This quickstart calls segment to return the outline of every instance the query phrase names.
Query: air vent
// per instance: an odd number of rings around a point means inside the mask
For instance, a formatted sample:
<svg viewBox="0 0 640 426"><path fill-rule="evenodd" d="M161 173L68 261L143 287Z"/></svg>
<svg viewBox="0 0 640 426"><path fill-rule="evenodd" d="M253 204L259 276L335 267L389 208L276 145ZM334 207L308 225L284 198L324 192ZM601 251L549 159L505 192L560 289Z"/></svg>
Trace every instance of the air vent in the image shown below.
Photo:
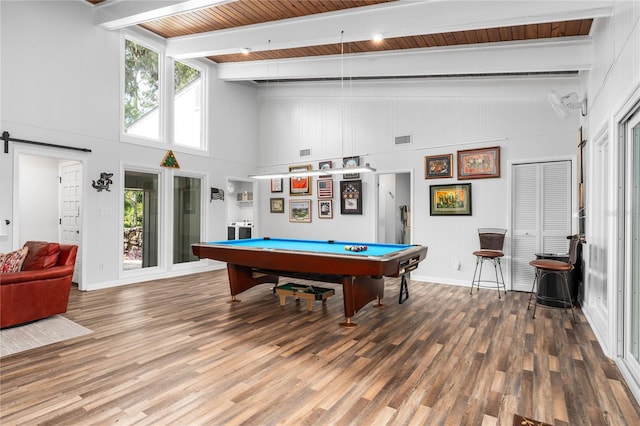
<svg viewBox="0 0 640 426"><path fill-rule="evenodd" d="M395 137L395 145L411 144L411 135L406 135L404 136L399 136Z"/></svg>
<svg viewBox="0 0 640 426"><path fill-rule="evenodd" d="M300 150L300 157L309 156L311 155L311 149L304 149Z"/></svg>

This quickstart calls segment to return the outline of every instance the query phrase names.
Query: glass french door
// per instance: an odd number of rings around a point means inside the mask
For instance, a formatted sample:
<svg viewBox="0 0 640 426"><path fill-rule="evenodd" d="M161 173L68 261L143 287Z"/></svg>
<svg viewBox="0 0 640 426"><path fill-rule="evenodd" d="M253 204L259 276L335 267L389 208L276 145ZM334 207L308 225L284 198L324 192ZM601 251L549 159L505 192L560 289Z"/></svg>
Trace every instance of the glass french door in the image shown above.
<svg viewBox="0 0 640 426"><path fill-rule="evenodd" d="M126 170L124 176L124 201L122 266L124 271L158 266L159 252L159 174Z"/></svg>
<svg viewBox="0 0 640 426"><path fill-rule="evenodd" d="M202 198L201 187L201 179L197 178L180 176L174 176L173 189L173 262L175 264L196 261L200 259L192 254L191 244L201 241L201 202Z"/></svg>
<svg viewBox="0 0 640 426"><path fill-rule="evenodd" d="M624 287L625 299L624 332L624 357L627 365L638 381L640 381L640 111L636 111L629 120L626 127L627 153L626 203L628 209L625 215L626 244L625 251L625 283Z"/></svg>

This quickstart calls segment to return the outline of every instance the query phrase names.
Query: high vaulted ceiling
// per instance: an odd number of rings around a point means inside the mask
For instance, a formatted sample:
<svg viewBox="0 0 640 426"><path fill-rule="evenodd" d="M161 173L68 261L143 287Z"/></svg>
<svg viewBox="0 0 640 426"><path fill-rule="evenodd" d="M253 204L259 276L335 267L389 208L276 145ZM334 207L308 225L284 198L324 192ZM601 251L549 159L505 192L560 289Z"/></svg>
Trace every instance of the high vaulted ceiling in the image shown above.
<svg viewBox="0 0 640 426"><path fill-rule="evenodd" d="M596 19L606 19L612 12L612 1L588 0L536 0L494 1L472 0L215 0L86 0L94 5L96 24L110 30L138 26L165 39L167 55L177 59L204 58L217 63L219 77L228 80L301 80L351 78L388 78L469 75L576 74L591 67L592 54L590 33ZM373 34L380 34L385 38L378 43L372 40Z"/></svg>

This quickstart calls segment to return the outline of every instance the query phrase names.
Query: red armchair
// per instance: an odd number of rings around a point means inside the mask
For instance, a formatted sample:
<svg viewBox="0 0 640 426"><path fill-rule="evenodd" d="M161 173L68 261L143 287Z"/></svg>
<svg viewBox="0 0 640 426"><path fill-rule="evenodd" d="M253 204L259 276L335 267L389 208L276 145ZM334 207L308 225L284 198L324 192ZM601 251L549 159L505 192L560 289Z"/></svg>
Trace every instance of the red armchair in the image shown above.
<svg viewBox="0 0 640 426"><path fill-rule="evenodd" d="M24 244L30 247L20 272L0 273L0 328L33 321L66 312L77 252L78 246L43 242L30 242Z"/></svg>

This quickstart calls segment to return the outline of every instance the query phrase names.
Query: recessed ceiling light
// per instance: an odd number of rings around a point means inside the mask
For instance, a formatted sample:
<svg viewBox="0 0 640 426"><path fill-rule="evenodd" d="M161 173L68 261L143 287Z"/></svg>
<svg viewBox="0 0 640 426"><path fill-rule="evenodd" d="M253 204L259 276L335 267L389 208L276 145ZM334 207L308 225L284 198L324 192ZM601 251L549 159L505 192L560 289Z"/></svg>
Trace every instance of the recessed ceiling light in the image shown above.
<svg viewBox="0 0 640 426"><path fill-rule="evenodd" d="M248 55L251 51L251 49L249 48L241 48L240 50L242 54Z"/></svg>
<svg viewBox="0 0 640 426"><path fill-rule="evenodd" d="M379 33L375 33L377 34L373 34L372 39L374 42L378 43L384 40L384 38L383 34Z"/></svg>

